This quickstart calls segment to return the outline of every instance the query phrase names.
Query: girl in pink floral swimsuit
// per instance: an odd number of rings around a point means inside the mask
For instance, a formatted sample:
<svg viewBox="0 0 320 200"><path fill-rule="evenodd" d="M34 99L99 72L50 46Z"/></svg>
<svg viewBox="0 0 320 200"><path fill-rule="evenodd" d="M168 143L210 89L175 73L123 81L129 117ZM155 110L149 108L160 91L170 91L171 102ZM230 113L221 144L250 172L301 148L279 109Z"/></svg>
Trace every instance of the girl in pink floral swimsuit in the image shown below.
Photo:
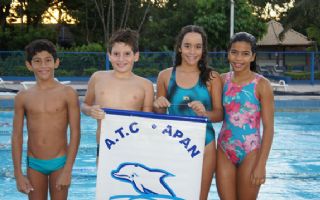
<svg viewBox="0 0 320 200"><path fill-rule="evenodd" d="M234 165L239 166L247 154L260 147L261 140L260 137L260 102L256 95L255 89L258 82L261 78L261 76L257 74L252 81L246 84L240 85L232 82L233 72L230 72L225 75L225 82L223 92L224 120L221 131L219 135L218 142L219 147L223 150Z"/></svg>
<svg viewBox="0 0 320 200"><path fill-rule="evenodd" d="M218 139L216 178L218 192L221 199L244 199L249 200L257 198L260 187L265 181L266 171L266 163L271 147L273 135L274 101L272 88L268 80L255 72L256 40L251 34L245 32L241 32L234 35L231 39L228 49L228 59L232 67L232 71L221 76L224 80L223 96L224 116L224 121ZM260 133L260 124L262 120L263 129L262 140Z"/></svg>

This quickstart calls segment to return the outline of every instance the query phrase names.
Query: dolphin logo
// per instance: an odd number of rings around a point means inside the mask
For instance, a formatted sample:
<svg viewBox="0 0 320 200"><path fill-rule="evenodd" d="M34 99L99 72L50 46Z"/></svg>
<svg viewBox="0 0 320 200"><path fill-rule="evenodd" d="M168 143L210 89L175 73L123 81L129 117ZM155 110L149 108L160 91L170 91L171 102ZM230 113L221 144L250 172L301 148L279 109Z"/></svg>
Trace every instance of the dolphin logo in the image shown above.
<svg viewBox="0 0 320 200"><path fill-rule="evenodd" d="M173 197L177 197L176 196L169 186L165 183L163 179L168 176L174 176L174 175L164 170L156 169L152 169L142 164L136 163L121 163L117 169L112 171L111 174L113 178L117 179L122 181L131 183L134 188L138 193L143 194L164 195L168 195Z"/></svg>

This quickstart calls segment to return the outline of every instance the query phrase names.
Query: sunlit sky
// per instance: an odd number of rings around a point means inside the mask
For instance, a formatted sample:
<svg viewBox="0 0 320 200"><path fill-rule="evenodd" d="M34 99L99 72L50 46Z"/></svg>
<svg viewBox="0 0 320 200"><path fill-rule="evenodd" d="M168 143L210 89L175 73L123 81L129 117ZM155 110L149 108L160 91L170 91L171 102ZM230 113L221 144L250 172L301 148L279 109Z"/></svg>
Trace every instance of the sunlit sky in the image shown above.
<svg viewBox="0 0 320 200"><path fill-rule="evenodd" d="M59 15L59 10L56 8L58 7L50 7L43 15L42 19L42 23L47 24L56 24L58 23ZM63 21L69 24L73 24L76 23L76 20L66 13L66 11L62 9L61 12L61 19L63 19ZM19 5L18 1L17 0L13 0L12 3L12 7L15 7ZM22 20L22 24L26 22L26 16L23 16ZM16 23L21 23L21 18L19 18ZM12 8L10 12L14 12ZM58 4L61 5L61 3Z"/></svg>
<svg viewBox="0 0 320 200"><path fill-rule="evenodd" d="M295 0L293 0L289 3L285 4L285 6L283 7L278 6L280 5L275 5L275 6L273 9L270 3L267 3L266 7L265 8L265 13L263 14L262 15L263 18L267 18L269 17L278 19L279 15L279 13L282 13L287 11L288 9L293 7L294 1Z"/></svg>

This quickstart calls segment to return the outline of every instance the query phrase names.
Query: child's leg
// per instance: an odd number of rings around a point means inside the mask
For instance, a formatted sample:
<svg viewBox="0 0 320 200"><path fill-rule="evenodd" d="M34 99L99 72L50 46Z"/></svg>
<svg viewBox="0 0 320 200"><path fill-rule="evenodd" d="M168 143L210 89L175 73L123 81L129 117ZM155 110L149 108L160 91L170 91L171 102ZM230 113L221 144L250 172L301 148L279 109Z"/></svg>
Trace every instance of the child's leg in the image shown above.
<svg viewBox="0 0 320 200"><path fill-rule="evenodd" d="M41 173L37 171L30 168L28 168L27 171L27 175L30 182L34 190L29 193L28 196L30 200L46 200L48 195L48 176Z"/></svg>
<svg viewBox="0 0 320 200"><path fill-rule="evenodd" d="M254 185L251 182L251 174L256 163L257 155L258 151L256 150L251 152L245 157L245 158L241 164L238 169L237 176L237 187L238 199L241 200L253 200L257 199L258 191L259 193L260 186Z"/></svg>
<svg viewBox="0 0 320 200"><path fill-rule="evenodd" d="M208 195L212 182L213 175L215 170L216 162L216 147L214 139L212 142L205 146L205 150L204 154L203 163L202 176L201 187L200 200L207 200Z"/></svg>
<svg viewBox="0 0 320 200"><path fill-rule="evenodd" d="M49 180L50 194L51 200L67 200L68 192L69 187L61 187L60 191L56 186L57 180L63 169L63 168L60 169L51 173Z"/></svg>
<svg viewBox="0 0 320 200"><path fill-rule="evenodd" d="M60 169L56 171L52 172L49 178L49 182L50 194L51 200L67 200L68 192L69 187L61 187L60 191L56 186L57 180L63 169L62 167L61 169Z"/></svg>
<svg viewBox="0 0 320 200"><path fill-rule="evenodd" d="M218 147L217 152L217 158L216 179L216 183L220 199L225 200L235 200L237 199L236 192L236 177L237 169L235 165L228 159L226 155L220 147Z"/></svg>

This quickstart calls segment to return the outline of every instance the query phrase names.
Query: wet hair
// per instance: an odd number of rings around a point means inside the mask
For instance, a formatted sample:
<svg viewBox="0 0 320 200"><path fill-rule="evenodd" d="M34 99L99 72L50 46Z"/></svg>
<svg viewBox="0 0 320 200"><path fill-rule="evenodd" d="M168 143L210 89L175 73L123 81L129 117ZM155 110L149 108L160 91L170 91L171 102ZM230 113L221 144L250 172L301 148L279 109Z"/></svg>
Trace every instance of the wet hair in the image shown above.
<svg viewBox="0 0 320 200"><path fill-rule="evenodd" d="M187 25L182 28L179 33L176 39L175 50L175 54L174 67L181 65L182 61L181 53L180 50L184 37L187 33L191 33L191 32L200 34L202 39L202 54L201 58L198 63L198 67L200 71L200 79L202 84L206 85L207 81L211 80L212 77L210 76L212 69L208 67L208 60L207 55L208 57L207 40L207 36L203 28L199 26L195 25Z"/></svg>
<svg viewBox="0 0 320 200"><path fill-rule="evenodd" d="M32 58L38 53L43 52L41 51L46 51L50 54L51 54L55 61L57 58L57 54L55 46L52 42L46 39L38 39L36 40L35 40L30 43L25 47L25 51L26 59L28 62L31 62Z"/></svg>
<svg viewBox="0 0 320 200"><path fill-rule="evenodd" d="M135 53L139 51L139 34L137 31L129 29L121 29L113 33L110 39L109 38L108 50L110 54L115 43L120 43L120 42L124 43L132 48L133 52Z"/></svg>
<svg viewBox="0 0 320 200"><path fill-rule="evenodd" d="M236 33L232 36L228 45L228 53L231 48L232 44L236 43L237 42L246 42L250 44L251 46L251 51L254 55L255 54L257 50L256 39L252 34L245 32L239 32L237 33ZM256 72L256 56L254 60L250 64L250 70Z"/></svg>

